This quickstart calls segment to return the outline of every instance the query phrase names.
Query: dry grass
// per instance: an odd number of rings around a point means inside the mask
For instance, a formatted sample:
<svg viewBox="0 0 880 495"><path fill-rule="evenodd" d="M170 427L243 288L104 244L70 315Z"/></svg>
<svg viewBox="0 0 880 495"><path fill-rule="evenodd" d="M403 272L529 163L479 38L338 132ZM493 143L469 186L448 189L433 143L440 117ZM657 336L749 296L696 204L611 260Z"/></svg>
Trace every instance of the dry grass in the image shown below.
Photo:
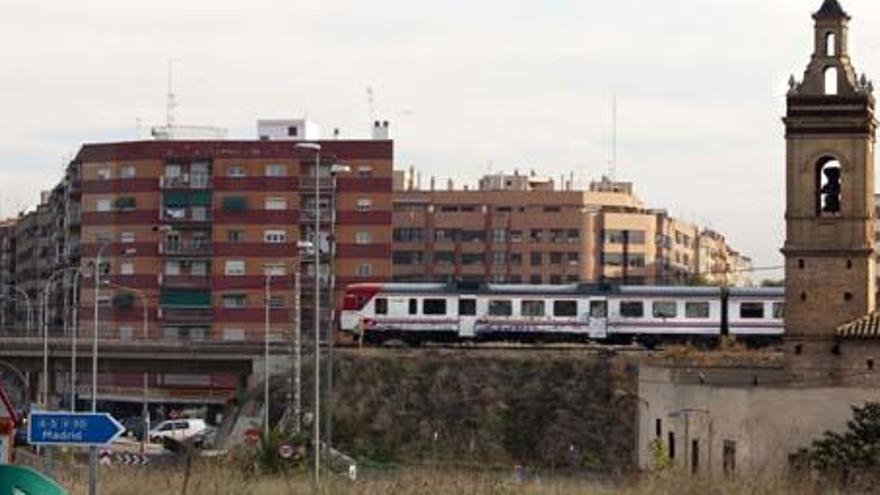
<svg viewBox="0 0 880 495"><path fill-rule="evenodd" d="M541 480L515 485L507 474L459 471L450 473L425 470L407 470L379 476L373 476L354 482L338 478L326 479L321 494L326 495L519 495L608 495L612 494L635 495L791 495L829 493L813 487L791 485L781 480L745 479L733 481L714 479L691 479L677 475L650 476L628 482L608 483L571 480ZM186 495L230 495L234 494L285 495L310 493L308 479L302 474L288 478L280 477L248 479L230 465L212 464L194 468ZM102 470L100 488L102 495L152 495L158 493L182 494L184 475L179 471L169 471L117 468ZM85 479L70 476L61 481L75 495L85 494Z"/></svg>

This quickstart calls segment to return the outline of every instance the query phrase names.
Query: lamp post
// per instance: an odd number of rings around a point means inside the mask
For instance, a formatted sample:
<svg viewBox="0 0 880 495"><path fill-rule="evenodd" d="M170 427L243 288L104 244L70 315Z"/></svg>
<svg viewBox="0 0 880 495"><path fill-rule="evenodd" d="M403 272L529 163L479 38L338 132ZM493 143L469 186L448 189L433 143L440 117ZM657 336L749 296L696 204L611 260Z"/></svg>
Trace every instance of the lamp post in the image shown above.
<svg viewBox="0 0 880 495"><path fill-rule="evenodd" d="M319 244L320 222L320 176L319 171L320 167L321 147L320 143L305 142L294 145L296 149L313 151L315 155L314 177L315 181L315 216L313 245L315 266L314 271L314 354L314 384L313 447L313 469L312 488L313 492L317 492L320 482L320 389L320 272L320 248Z"/></svg>
<svg viewBox="0 0 880 495"><path fill-rule="evenodd" d="M337 178L338 174L351 172L351 167L341 164L331 164L330 171L332 183L331 187L330 216L330 231L329 240L330 258L328 263L329 287L328 291L330 316L327 332L328 338L327 376L327 392L325 408L325 428L326 462L330 461L332 442L332 417L334 404L333 389L334 346L335 342L334 334L335 326L335 273L336 241L336 200Z"/></svg>
<svg viewBox="0 0 880 495"><path fill-rule="evenodd" d="M98 363L99 303L98 303L100 292L100 274L103 252L110 244L110 240L104 240L96 254L94 266L93 336L92 349L92 394L91 409L92 413L97 413L97 385ZM97 447L93 446L89 448L90 463L89 468L89 495L97 495Z"/></svg>
<svg viewBox="0 0 880 495"><path fill-rule="evenodd" d="M265 324L264 347L264 372L265 376L264 389L264 437L267 442L270 431L270 427L269 423L270 419L270 379L270 367L269 363L270 351L269 338L270 340L270 318L271 314L270 309L271 287L271 282L273 274L270 267L266 270L265 285L265 299L264 303L265 309Z"/></svg>
<svg viewBox="0 0 880 495"><path fill-rule="evenodd" d="M71 412L76 412L77 388L77 350L78 328L78 307L79 303L78 299L79 286L79 282L82 275L82 268L78 267L74 273L73 285L71 297L72 305L71 350L71 368L70 383L71 395Z"/></svg>
<svg viewBox="0 0 880 495"><path fill-rule="evenodd" d="M26 323L26 331L29 338L32 334L33 330L33 306L30 297L27 292L20 288L14 285L6 284L2 284L0 287L11 288L23 297L25 301L27 306Z"/></svg>

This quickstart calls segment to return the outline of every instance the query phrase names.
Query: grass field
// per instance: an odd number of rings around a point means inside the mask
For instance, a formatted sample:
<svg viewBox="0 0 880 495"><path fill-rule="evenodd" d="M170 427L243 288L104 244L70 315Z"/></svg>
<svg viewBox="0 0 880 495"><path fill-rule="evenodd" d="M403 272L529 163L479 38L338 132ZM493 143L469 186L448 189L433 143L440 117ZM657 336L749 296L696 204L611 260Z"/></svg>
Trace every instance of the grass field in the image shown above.
<svg viewBox="0 0 880 495"><path fill-rule="evenodd" d="M692 479L672 474L642 477L629 481L603 483L594 481L560 480L541 480L517 485L505 474L466 471L444 472L425 470L408 470L364 478L355 482L336 477L323 480L321 493L327 495L479 495L608 495L613 494L636 495L762 495L779 494L784 495L829 493L814 487L790 485L780 480L743 479L739 480ZM303 475L284 477L280 476L248 479L233 467L219 463L202 465L193 469L184 492L184 473L179 471L148 470L125 468L106 469L101 472L100 493L110 495L184 494L191 495L289 495L310 493L309 480ZM85 479L80 476L68 476L59 480L75 495L85 494Z"/></svg>

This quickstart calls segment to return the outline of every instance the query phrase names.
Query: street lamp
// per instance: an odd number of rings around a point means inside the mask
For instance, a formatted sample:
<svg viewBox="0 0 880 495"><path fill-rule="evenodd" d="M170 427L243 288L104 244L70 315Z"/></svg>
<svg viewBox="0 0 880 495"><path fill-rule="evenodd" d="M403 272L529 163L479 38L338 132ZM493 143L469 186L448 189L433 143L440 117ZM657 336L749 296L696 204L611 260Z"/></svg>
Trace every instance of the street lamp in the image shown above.
<svg viewBox="0 0 880 495"><path fill-rule="evenodd" d="M110 246L111 241L109 239L103 241L96 254L94 266L94 296L93 321L94 325L93 330L92 357L92 400L91 409L92 413L96 413L97 405L97 385L98 363L99 303L98 303L100 292L100 275L103 254L105 249ZM97 491L97 447L93 446L89 448L90 465L89 480L89 491L90 495L95 495Z"/></svg>
<svg viewBox="0 0 880 495"><path fill-rule="evenodd" d="M52 273L44 285L41 301L42 307L43 347L43 378L41 406L45 411L48 405L48 375L49 377L48 365L48 293L57 276L70 271L78 270L78 268L72 267L59 269Z"/></svg>
<svg viewBox="0 0 880 495"><path fill-rule="evenodd" d="M333 376L334 356L335 298L335 284L336 232L336 200L337 178L338 174L351 172L351 167L343 164L331 164L330 171L332 182L330 208L330 232L329 239L330 257L328 265L329 285L329 301L330 317L327 331L328 337L327 390L325 413L326 414L325 427L326 463L330 460L332 444L332 417L334 404L333 397Z"/></svg>
<svg viewBox="0 0 880 495"><path fill-rule="evenodd" d="M10 288L17 292L18 294L22 295L26 302L28 311L27 310L26 319L27 333L29 337L32 335L33 329L33 308L31 300L29 295L20 287L8 284L0 284L0 287Z"/></svg>
<svg viewBox="0 0 880 495"><path fill-rule="evenodd" d="M319 235L320 229L320 176L319 171L320 167L321 147L320 143L306 142L294 144L295 149L312 151L315 155L314 177L315 181L315 219L313 244L314 250L314 291L314 334L315 338L314 349L314 392L313 441L313 484L312 488L316 493L320 480L319 470L320 466L320 375L320 279L319 275L320 259Z"/></svg>

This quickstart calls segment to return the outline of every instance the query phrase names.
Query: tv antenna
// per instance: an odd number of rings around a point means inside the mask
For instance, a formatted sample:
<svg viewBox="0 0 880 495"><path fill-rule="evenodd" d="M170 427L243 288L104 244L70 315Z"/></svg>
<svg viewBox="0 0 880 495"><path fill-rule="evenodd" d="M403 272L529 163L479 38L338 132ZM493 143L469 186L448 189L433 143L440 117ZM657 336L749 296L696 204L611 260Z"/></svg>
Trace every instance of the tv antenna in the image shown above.
<svg viewBox="0 0 880 495"><path fill-rule="evenodd" d="M371 86L367 86L366 91L367 95L368 111L368 116L370 120L370 124L376 121L375 102L375 96L373 88Z"/></svg>
<svg viewBox="0 0 880 495"><path fill-rule="evenodd" d="M618 137L617 132L618 122L617 99L617 95L616 92L612 94L611 109L611 144L608 175L612 182L616 180L617 168L617 155Z"/></svg>
<svg viewBox="0 0 880 495"><path fill-rule="evenodd" d="M175 122L175 111L179 104L177 100L177 96L174 92L173 87L173 81L174 63L181 61L178 59L168 59L167 84L166 118L166 125L169 130L174 128Z"/></svg>

